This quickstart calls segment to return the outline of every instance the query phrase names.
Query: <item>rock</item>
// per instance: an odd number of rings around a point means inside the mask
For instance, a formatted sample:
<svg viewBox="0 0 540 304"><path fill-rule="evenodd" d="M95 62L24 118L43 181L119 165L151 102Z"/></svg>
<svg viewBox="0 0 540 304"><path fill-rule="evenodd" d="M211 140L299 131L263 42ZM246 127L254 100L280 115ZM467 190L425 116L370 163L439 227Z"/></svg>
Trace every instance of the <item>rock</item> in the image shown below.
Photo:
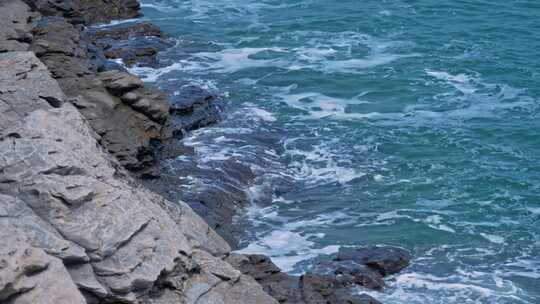
<svg viewBox="0 0 540 304"><path fill-rule="evenodd" d="M317 264L312 271L318 274L331 275L335 276L346 286L352 286L359 285L369 289L377 290L381 290L384 286L383 276L377 271L372 269L367 266L351 261L341 261L339 262L324 262Z"/></svg>
<svg viewBox="0 0 540 304"><path fill-rule="evenodd" d="M85 24L104 23L117 19L135 18L140 16L140 6L137 0L95 0L91 1L83 0L26 0L26 2L45 16L61 16L66 18L73 24L81 23Z"/></svg>
<svg viewBox="0 0 540 304"><path fill-rule="evenodd" d="M216 255L228 254L230 248L187 205L180 203L180 209L165 208L174 204L149 191L137 186L115 159L106 154L96 140L87 120L69 103L61 103L57 108L45 102L33 108L17 101L24 93L29 100L40 101L35 95L54 96L60 100L65 100L55 82L31 52L8 52L0 55L0 75L9 75L11 67L7 62L36 63L30 79L39 79L50 86L26 92L27 79L14 77L9 86L9 95L2 96L6 111L17 113L18 119L6 127L0 135L0 199L8 202L2 213L0 238L7 240L7 236L14 236L35 247L40 247L60 257L69 268L69 274L60 259L48 255L40 249L24 267L5 267L0 270L0 295L11 303L87 303L76 286L93 302L150 303L277 303L252 279L240 273ZM20 252L18 242L7 241L0 250L7 253ZM28 221L38 217L38 228L26 229L14 220ZM7 260L7 266L25 260L23 256L11 254L16 261ZM23 272L13 278L13 268ZM67 251L63 254L58 252L59 245ZM179 210L179 214L172 215L167 212ZM114 106L115 100L104 103ZM0 119L5 119L4 110Z"/></svg>
<svg viewBox="0 0 540 304"><path fill-rule="evenodd" d="M5 135L5 130L11 125L17 121L22 119L26 114L32 110L41 109L48 109L52 107L59 107L65 101L65 96L56 81L52 80L46 67L34 56L27 52L0 53L0 69L2 72L0 75L0 134ZM18 90L17 87L24 87L24 90Z"/></svg>
<svg viewBox="0 0 540 304"><path fill-rule="evenodd" d="M341 247L336 258L337 261L354 261L360 264L363 264L379 272L383 276L393 274L398 272L409 265L411 257L410 253L404 249L396 247L384 246L370 246L368 247L357 248L345 247Z"/></svg>
<svg viewBox="0 0 540 304"><path fill-rule="evenodd" d="M222 110L219 105L215 95L196 86L188 84L180 88L177 95L171 97L171 104L170 108L171 116L171 123L176 135L182 135L189 131L195 130L199 128L213 124L221 120L221 114Z"/></svg>
<svg viewBox="0 0 540 304"><path fill-rule="evenodd" d="M132 91L143 86L143 82L137 77L133 75L123 72L113 70L111 71L103 72L98 74L99 79L102 81L107 89L116 96L121 96L125 93Z"/></svg>
<svg viewBox="0 0 540 304"><path fill-rule="evenodd" d="M0 11L0 52L13 51L23 51L27 50L33 37L30 33L31 30L39 18L39 15L31 11L30 7L20 0L5 0L1 3L2 7Z"/></svg>
<svg viewBox="0 0 540 304"><path fill-rule="evenodd" d="M121 100L125 103L129 105L131 105L138 101L141 98L136 93L132 92L128 92L121 96Z"/></svg>
<svg viewBox="0 0 540 304"><path fill-rule="evenodd" d="M61 17L48 17L42 19L34 30L35 39L31 47L45 63L59 83L61 87L73 103L88 120L98 135L97 140L127 168L133 170L140 170L154 161L154 144L169 136L163 132L168 118L168 102L166 98L149 88L144 88L141 80L135 76L124 72L112 71L97 74L104 62L99 58L99 54L81 31ZM133 90L139 96L149 98L151 102L148 107L133 108L128 104L121 101L118 97Z"/></svg>
<svg viewBox="0 0 540 304"><path fill-rule="evenodd" d="M141 23L134 23L122 24L110 27L93 29L92 36L93 40L109 39L114 40L125 40L130 38L146 36L164 37L166 36L157 25L146 22Z"/></svg>
<svg viewBox="0 0 540 304"><path fill-rule="evenodd" d="M158 52L166 49L174 45L174 43L166 39L166 35L154 24L146 23L135 23L121 24L113 27L92 29L90 31L90 35L93 42L98 46L103 49L106 57L113 59L121 59L124 64L131 66L135 64L145 66L157 66L158 62L156 56Z"/></svg>
<svg viewBox="0 0 540 304"><path fill-rule="evenodd" d="M299 282L299 278L281 272L281 270L274 264L272 262L269 257L262 255L245 255L233 253L226 258L227 262L244 274L253 277L258 283L262 285L265 291L281 303L302 303Z"/></svg>
<svg viewBox="0 0 540 304"><path fill-rule="evenodd" d="M342 275L315 273L307 273L299 277L286 274L281 272L279 268L266 256L262 255L245 255L232 253L226 259L227 262L244 274L253 277L264 289L269 294L281 303L308 304L339 304L343 303L360 304L379 304L376 300L365 294L359 295L352 292L349 288L354 286L354 282L344 279Z"/></svg>
<svg viewBox="0 0 540 304"><path fill-rule="evenodd" d="M96 47L92 45L81 31L81 29L67 22L66 19L58 17L46 17L41 19L32 31L34 38L30 48L45 64L51 72L53 76L59 83L65 94L71 97L78 95L81 91L95 86L95 73L105 65L105 59Z"/></svg>
<svg viewBox="0 0 540 304"><path fill-rule="evenodd" d="M36 215L34 211L18 198L0 194L0 200L3 204L0 204L0 230L15 235L24 235L26 241L35 246L43 249L49 254L62 259L69 263L75 263L88 262L89 259L83 248L73 242L64 239L53 226ZM0 182L6 183L6 179Z"/></svg>
<svg viewBox="0 0 540 304"><path fill-rule="evenodd" d="M54 304L86 304L86 301L70 278L70 276L60 259L49 256L43 250L31 246L22 239L14 235L5 234L4 231L0 231L0 235L5 243L0 248L0 302L8 304L29 304L33 303Z"/></svg>

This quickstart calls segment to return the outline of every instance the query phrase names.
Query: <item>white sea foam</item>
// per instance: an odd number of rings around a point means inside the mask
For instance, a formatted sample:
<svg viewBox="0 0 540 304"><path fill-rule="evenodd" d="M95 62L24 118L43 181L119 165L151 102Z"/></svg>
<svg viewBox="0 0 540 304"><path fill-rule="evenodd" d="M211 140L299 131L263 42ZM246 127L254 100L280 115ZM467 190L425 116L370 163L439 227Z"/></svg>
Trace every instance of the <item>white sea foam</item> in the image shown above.
<svg viewBox="0 0 540 304"><path fill-rule="evenodd" d="M251 243L245 248L236 252L247 254L265 254L269 255L274 263L284 271L289 272L293 271L295 265L302 261L311 259L323 254L331 254L335 253L339 250L339 246L332 245L321 248L314 248L315 243L308 239L314 235L306 235L304 236L299 233L285 230L275 230L256 241Z"/></svg>
<svg viewBox="0 0 540 304"><path fill-rule="evenodd" d="M251 108L251 111L258 117L264 121L269 122L274 122L277 120L273 115L273 114L265 110L258 108Z"/></svg>
<svg viewBox="0 0 540 304"><path fill-rule="evenodd" d="M480 233L480 235L491 242L498 244L502 244L506 241L505 240L503 237L496 235L484 233Z"/></svg>
<svg viewBox="0 0 540 304"><path fill-rule="evenodd" d="M184 66L182 62L177 62L168 66L160 68L143 67L135 66L128 68L129 72L140 76L143 81L148 82L155 82L162 76L176 70L182 70L183 66Z"/></svg>
<svg viewBox="0 0 540 304"><path fill-rule="evenodd" d="M252 56L263 52L284 52L284 49L277 47L270 48L227 48L218 52L200 52L193 55L200 60L203 60L208 65L207 70L210 70L214 72L225 73L232 73L249 68L258 68L272 66L279 66L279 59L253 59Z"/></svg>

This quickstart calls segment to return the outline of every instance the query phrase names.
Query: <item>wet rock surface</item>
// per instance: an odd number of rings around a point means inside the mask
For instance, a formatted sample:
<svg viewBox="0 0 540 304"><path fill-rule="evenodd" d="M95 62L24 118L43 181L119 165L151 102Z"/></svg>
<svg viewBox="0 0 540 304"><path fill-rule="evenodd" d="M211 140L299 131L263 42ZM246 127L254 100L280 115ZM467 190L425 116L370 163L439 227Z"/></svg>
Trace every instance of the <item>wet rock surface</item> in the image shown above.
<svg viewBox="0 0 540 304"><path fill-rule="evenodd" d="M339 250L336 261L340 262L345 261L352 261L366 266L384 276L396 273L400 271L409 265L411 258L410 253L404 249L398 247L370 246L361 248L343 247Z"/></svg>
<svg viewBox="0 0 540 304"><path fill-rule="evenodd" d="M89 34L94 44L103 50L105 56L110 59L121 59L124 64L128 66L136 65L143 66L158 66L157 53L174 45L158 27L149 23L130 23L104 28L94 28L90 29Z"/></svg>
<svg viewBox="0 0 540 304"><path fill-rule="evenodd" d="M346 275L347 271L352 272L346 265L341 265L342 269L338 270L334 268L330 269L325 269L326 273L318 272L322 269L317 269L313 272L309 272L300 276L294 276L283 273L269 258L263 255L252 255L232 254L225 260L243 273L253 277L264 289L269 294L281 303L303 303L307 304L320 303L367 303L375 304L379 303L376 299L364 293L356 293L350 289L359 286L370 289L379 289L380 286L364 285L364 281L358 279L352 275ZM382 283L382 278L379 274L378 280Z"/></svg>
<svg viewBox="0 0 540 304"><path fill-rule="evenodd" d="M59 0L25 0L25 2L45 16L60 16L65 18L74 24L82 23L82 24L105 23L109 22L115 19L135 18L141 15L139 11L140 5L137 0Z"/></svg>

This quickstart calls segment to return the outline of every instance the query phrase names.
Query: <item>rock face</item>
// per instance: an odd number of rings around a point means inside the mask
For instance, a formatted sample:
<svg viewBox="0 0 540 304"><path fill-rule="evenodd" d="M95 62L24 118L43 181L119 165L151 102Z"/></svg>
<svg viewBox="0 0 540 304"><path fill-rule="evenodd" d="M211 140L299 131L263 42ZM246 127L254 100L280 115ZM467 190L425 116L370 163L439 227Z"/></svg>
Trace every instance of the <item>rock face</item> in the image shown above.
<svg viewBox="0 0 540 304"><path fill-rule="evenodd" d="M136 76L123 72L113 70L102 72L106 67L105 58L99 49L89 41L88 37L75 26L67 22L65 18L53 17L44 17L33 30L34 36L30 49L43 61L66 94L86 118L96 132L98 141L128 169L137 170L153 162L153 149L154 143L168 138L165 128L169 118L169 109L167 100L161 93L145 86ZM127 93L134 96L132 103L128 98L123 101L122 96Z"/></svg>
<svg viewBox="0 0 540 304"><path fill-rule="evenodd" d="M18 119L2 130L0 137L0 191L2 202L1 232L15 235L32 246L43 248L43 261L50 259L48 269L77 286L88 301L119 301L136 304L143 299L149 303L238 303L239 298L248 303L276 303L254 280L244 275L219 258L230 250L227 244L184 204L175 204L175 216L169 215L167 206L174 204L148 191L135 187L121 167L101 149L86 121L67 100L42 63L30 52L8 52L0 55L0 75L12 82L2 80L0 90L10 95L2 94L2 120L9 114L16 113ZM25 300L48 296L48 288L35 277L35 287L31 288L32 284L2 276L2 283L19 288L4 287L2 293L14 303L29 303ZM71 303L84 303L83 299L75 292ZM34 108L19 102L23 97L36 104ZM28 71L25 77L18 76L20 70ZM46 101L50 97L59 101L52 104ZM59 273L68 270L71 276ZM33 91L27 91L27 87L35 87Z"/></svg>
<svg viewBox="0 0 540 304"><path fill-rule="evenodd" d="M26 4L18 0L3 0L0 12L0 52L13 51L20 51L27 50L32 38L30 31L38 20L39 14L32 12Z"/></svg>
<svg viewBox="0 0 540 304"><path fill-rule="evenodd" d="M2 267L0 267L0 302L8 304L29 304L33 303L54 304L83 304L87 303L85 299L71 279L69 274L61 260L49 255L42 250L38 248L33 247L13 234L8 234L3 231L0 232L3 242L10 245L0 247L0 262Z"/></svg>

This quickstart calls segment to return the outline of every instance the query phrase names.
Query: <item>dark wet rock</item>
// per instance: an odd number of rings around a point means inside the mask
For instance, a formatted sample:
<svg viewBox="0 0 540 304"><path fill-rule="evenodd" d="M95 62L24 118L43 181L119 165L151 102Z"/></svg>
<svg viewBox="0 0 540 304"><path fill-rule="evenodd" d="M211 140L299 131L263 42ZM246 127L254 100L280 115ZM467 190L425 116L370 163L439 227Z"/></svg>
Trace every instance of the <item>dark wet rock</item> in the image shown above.
<svg viewBox="0 0 540 304"><path fill-rule="evenodd" d="M253 255L245 255L233 253L225 260L230 264L244 274L251 276L263 287L265 291L281 303L302 303L302 298L300 293L299 278L282 272L267 256L255 254Z"/></svg>
<svg viewBox="0 0 540 304"><path fill-rule="evenodd" d="M339 304L343 303L352 304L380 304L377 300L366 294L362 294L360 295L352 293L352 291L347 289L339 280L332 276L314 274L312 273L306 273L300 277L300 285L303 301L308 304L321 304L334 303Z"/></svg>
<svg viewBox="0 0 540 304"><path fill-rule="evenodd" d="M409 265L411 258L410 252L402 248L387 246L370 246L368 247L357 248L351 247L341 247L336 258L336 261L353 261L360 264L363 264L374 270L378 271L383 276L393 274L398 272Z"/></svg>
<svg viewBox="0 0 540 304"><path fill-rule="evenodd" d="M163 38L167 37L166 36L159 27L153 24L146 22L136 23L122 24L105 28L94 29L94 32L92 32L92 39L97 40L105 39L120 40L144 36L153 36Z"/></svg>
<svg viewBox="0 0 540 304"><path fill-rule="evenodd" d="M122 19L139 17L141 15L139 11L140 5L137 0L50 0L24 0L31 6L45 16L60 16L64 17L74 24L81 23L85 24L106 23L116 19Z"/></svg>
<svg viewBox="0 0 540 304"><path fill-rule="evenodd" d="M225 161L226 165L220 164L220 168L215 168L200 166L192 160L184 157L159 162L160 179L150 179L143 181L146 186L172 200L180 199L188 203L195 212L205 219L209 226L221 235L232 247L237 248L238 242L234 235L232 222L235 215L243 208L249 205L250 200L243 188L253 182L253 174L247 166L234 161ZM167 171L168 166L174 166L174 171ZM235 172L236 178L231 177L228 172ZM178 152L190 152L179 147ZM238 179L244 180L245 183L239 183ZM193 180L193 176L197 176L197 180Z"/></svg>
<svg viewBox="0 0 540 304"><path fill-rule="evenodd" d="M358 295L348 288L353 287L350 283L338 275L314 273L307 273L299 277L286 274L281 271L267 256L261 255L245 255L233 253L225 260L230 264L241 272L254 278L264 289L269 294L281 303L293 304L339 304L343 303L360 304L378 304L378 301L366 294Z"/></svg>
<svg viewBox="0 0 540 304"><path fill-rule="evenodd" d="M171 105L170 109L171 113L171 123L176 135L181 135L193 130L213 124L221 120L222 107L220 106L215 94L196 86L188 84L180 87L175 96L171 96Z"/></svg>
<svg viewBox="0 0 540 304"><path fill-rule="evenodd" d="M34 29L34 38L31 48L46 65L63 90L73 103L88 120L97 134L97 138L106 149L120 160L121 164L130 169L138 170L154 162L154 143L168 137L163 131L169 116L168 111L168 102L164 95L151 88L144 87L142 81L137 77L126 72L114 71L99 72L103 67L106 59L100 55L98 48L91 43L81 29L67 22L64 18L56 17L47 17L42 19ZM120 97L131 91L145 101L138 104L128 104L121 101Z"/></svg>
<svg viewBox="0 0 540 304"><path fill-rule="evenodd" d="M89 34L94 44L103 49L106 57L112 59L122 59L122 62L128 66L136 65L143 66L156 66L158 62L156 57L158 53L174 45L158 27L150 23L130 23L104 28L95 28L90 30Z"/></svg>
<svg viewBox="0 0 540 304"><path fill-rule="evenodd" d="M13 51L22 51L27 50L33 37L30 31L38 20L40 15L31 11L30 7L23 2L18 0L3 0L1 9L0 10L0 52Z"/></svg>
<svg viewBox="0 0 540 304"><path fill-rule="evenodd" d="M51 72L53 76L60 84L65 93L69 96L75 96L82 90L92 87L94 84L94 76L97 71L103 68L105 61L103 56L87 39L80 29L67 22L64 18L54 17L42 18L33 31L34 39L30 48L45 64Z"/></svg>
<svg viewBox="0 0 540 304"><path fill-rule="evenodd" d="M338 262L332 261L318 263L312 271L315 273L336 276L344 285L349 286L359 285L369 289L380 290L384 287L384 282L383 277L379 272L372 269L365 265L357 263L353 261L342 261Z"/></svg>

